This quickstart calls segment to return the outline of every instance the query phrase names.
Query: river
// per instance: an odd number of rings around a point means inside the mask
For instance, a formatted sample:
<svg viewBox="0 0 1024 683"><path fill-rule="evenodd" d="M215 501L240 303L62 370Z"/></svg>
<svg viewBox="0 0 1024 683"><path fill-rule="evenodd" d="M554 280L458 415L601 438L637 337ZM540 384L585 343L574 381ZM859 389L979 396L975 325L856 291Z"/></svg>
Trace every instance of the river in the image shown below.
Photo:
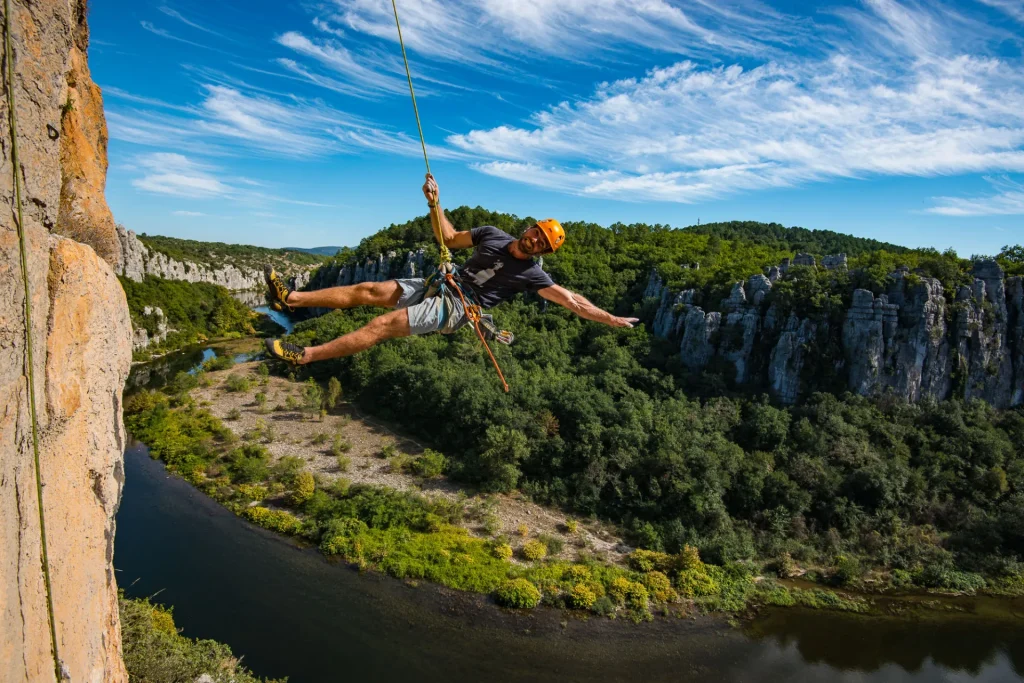
<svg viewBox="0 0 1024 683"><path fill-rule="evenodd" d="M798 610L779 610L737 629L716 618L679 619L659 618L643 625L597 618L582 620L547 608L520 615L498 609L481 596L458 593L424 583L414 588L384 576L360 573L242 521L177 477L168 476L143 443L132 441L125 452L126 483L118 515L114 562L119 583L131 597L151 596L174 609L175 620L185 635L225 641L258 676L289 677L292 683L335 680L451 682L455 681L664 682L692 681L913 683L1024 681L1024 614L1014 622L974 620L894 620ZM215 352L209 349L195 349L170 356L132 371L148 378L130 386L153 386Z"/></svg>

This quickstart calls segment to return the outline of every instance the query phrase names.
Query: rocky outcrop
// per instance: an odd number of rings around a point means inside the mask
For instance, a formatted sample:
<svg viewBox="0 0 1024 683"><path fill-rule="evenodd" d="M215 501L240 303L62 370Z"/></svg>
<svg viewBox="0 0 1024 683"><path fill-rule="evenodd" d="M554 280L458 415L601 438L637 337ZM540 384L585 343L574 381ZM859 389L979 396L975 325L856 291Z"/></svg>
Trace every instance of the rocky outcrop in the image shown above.
<svg viewBox="0 0 1024 683"><path fill-rule="evenodd" d="M697 293L693 290L671 293L657 273L651 273L644 297L658 302L651 320L653 334L680 342L680 358L692 370L704 369L717 356L734 366L737 384L766 385L781 402L792 402L817 386L815 377L803 378L811 363L822 359L807 356L807 350L817 344L820 349L840 346L841 356L828 359L852 392L864 395L891 393L911 401L925 399L978 398L1001 408L1024 404L1024 286L1020 277L1006 279L996 261L980 260L974 265L972 285L960 287L953 301L948 301L940 281L912 273L905 266L890 274L886 291L876 296L869 290L856 289L840 329L786 312L780 321L778 307L769 304L773 286L793 265L814 266L813 256L799 256L733 287L730 296L720 302L720 313L696 308ZM845 256L822 258L822 266L831 269L846 268Z"/></svg>
<svg viewBox="0 0 1024 683"><path fill-rule="evenodd" d="M301 286L313 290L336 286L342 286L370 282L380 282L396 278L417 278L426 276L425 252L422 248L415 252L409 251L400 259L397 252L391 250L385 254L378 254L376 258L368 258L362 261L356 261L345 264L333 264L321 267L309 275Z"/></svg>
<svg viewBox="0 0 1024 683"><path fill-rule="evenodd" d="M793 404L801 394L801 379L810 343L816 338L818 326L808 319L801 320L795 315L790 315L778 341L772 351L768 371L768 379L773 393L782 403Z"/></svg>
<svg viewBox="0 0 1024 683"><path fill-rule="evenodd" d="M99 134L102 113L87 96L95 92L85 67L84 0L12 0L13 78L18 124L19 168L12 167L6 96L0 102L3 124L0 178L3 207L0 234L0 451L0 601L0 681L35 683L55 680L45 586L41 569L41 542L28 379L33 378L39 434L39 459L58 652L68 681L128 681L121 658L116 584L112 565L115 515L123 479L122 454L125 436L121 418L121 393L130 365L131 333L126 300L107 258L113 253L104 225L102 196L105 136ZM26 262L22 271L13 175L21 176ZM27 272L33 364L28 363L23 271ZM70 99L82 118L65 129L60 110ZM89 241L91 246L56 235L70 235Z"/></svg>
<svg viewBox="0 0 1024 683"><path fill-rule="evenodd" d="M117 224L116 231L123 260L117 273L135 281L141 281L147 275L173 280L193 282L203 282L219 285L233 291L239 291L265 288L263 272L259 269L226 264L217 266L173 259L162 253L151 250L139 240L134 232ZM309 281L311 270L296 270L291 277L294 288L303 288Z"/></svg>
<svg viewBox="0 0 1024 683"><path fill-rule="evenodd" d="M60 111L60 158L62 177L58 217L55 231L77 241L91 245L106 262L116 269L121 263L121 250L112 214L107 204L104 193L108 162L106 150L108 137L100 88L92 81L87 61L89 34L86 18L86 5L85 1L69 3L72 7L73 38L65 76L68 89Z"/></svg>
<svg viewBox="0 0 1024 683"><path fill-rule="evenodd" d="M142 313L146 324L133 327L133 341L132 346L133 350L141 350L153 345L157 345L163 342L170 331L168 327L164 313L160 307L144 306ZM151 327L153 332L148 332Z"/></svg>

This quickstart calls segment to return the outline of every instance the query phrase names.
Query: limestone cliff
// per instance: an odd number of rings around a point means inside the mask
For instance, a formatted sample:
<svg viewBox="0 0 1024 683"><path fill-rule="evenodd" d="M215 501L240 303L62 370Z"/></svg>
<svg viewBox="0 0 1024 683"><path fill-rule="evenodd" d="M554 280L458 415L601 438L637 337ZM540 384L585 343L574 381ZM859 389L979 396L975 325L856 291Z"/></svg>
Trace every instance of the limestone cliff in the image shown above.
<svg viewBox="0 0 1024 683"><path fill-rule="evenodd" d="M311 274L304 286L310 289L321 289L334 286L357 284L364 282L379 282L395 278L406 278L425 277L425 253L422 248L414 252L409 250L401 259L394 250L378 255L375 259L371 258L346 264L334 264L321 267Z"/></svg>
<svg viewBox="0 0 1024 683"><path fill-rule="evenodd" d="M793 266L815 267L814 256L801 255L733 287L731 295L720 303L721 312L707 312L695 305L696 291L671 292L656 272L652 272L643 297L657 301L652 321L653 334L677 342L682 362L692 370L702 370L719 358L733 367L737 384L767 386L777 399L790 404L813 389L823 389L821 377L807 375L822 370L823 350L838 343L842 352L826 370L842 379L849 390L862 395L890 393L914 402L922 399L979 398L1001 408L1024 404L1024 288L1020 277L1006 278L996 261L981 260L974 263L972 286L961 286L950 302L936 279L912 274L905 267L889 275L887 291L876 297L870 290L855 290L839 330L824 320L810 320L792 312L780 313L770 296L773 284ZM822 265L829 269L847 269L845 255L823 258Z"/></svg>
<svg viewBox="0 0 1024 683"><path fill-rule="evenodd" d="M121 394L130 364L131 332L126 301L112 268L97 252L113 260L105 220L110 215L102 198L105 146L98 96L85 68L84 0L11 0L14 96L18 123L19 168L13 166L7 93L8 62L4 59L0 180L3 205L0 238L0 462L0 681L40 683L55 680L41 560L41 545L27 379L34 376L39 431L40 463L58 650L66 677L73 681L127 681L121 658L116 586L112 563L115 513L123 480ZM31 374L27 364L25 304L14 188L15 172L21 181L34 360ZM61 122L62 107L70 100L78 103L77 133ZM58 236L70 234L90 242L91 246ZM74 78L77 96L68 85L68 73Z"/></svg>
<svg viewBox="0 0 1024 683"><path fill-rule="evenodd" d="M141 281L147 274L165 279L216 284L234 291L261 289L265 287L263 272L260 268L231 264L214 265L170 258L165 254L150 249L140 241L134 232L119 225L115 229L123 260L117 273L135 281ZM294 268L291 277L294 287L300 288L306 285L312 273L307 269Z"/></svg>

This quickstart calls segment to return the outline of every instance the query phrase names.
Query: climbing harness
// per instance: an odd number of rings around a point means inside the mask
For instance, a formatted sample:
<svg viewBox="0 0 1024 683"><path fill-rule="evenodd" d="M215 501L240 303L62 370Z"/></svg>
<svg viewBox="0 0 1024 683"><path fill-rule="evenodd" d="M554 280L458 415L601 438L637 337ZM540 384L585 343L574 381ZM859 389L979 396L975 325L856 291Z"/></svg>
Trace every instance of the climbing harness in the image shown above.
<svg viewBox="0 0 1024 683"><path fill-rule="evenodd" d="M52 654L56 681L70 679L59 658L58 644L48 557L42 480L41 476L38 427L35 393L32 329L31 298L22 203L20 165L17 142L17 124L14 95L13 56L11 33L11 15L10 0L5 0L4 32L7 100L9 112L8 122L11 139L11 158L16 216L24 296L24 312L26 337L28 390L31 415L31 428L41 547L41 562L46 596Z"/></svg>
<svg viewBox="0 0 1024 683"><path fill-rule="evenodd" d="M510 332L499 330L494 326L490 316L483 315L481 308L474 300L470 291L467 302L467 295L459 280L457 268L452 265L450 252L438 230L434 232L439 244L440 260L437 271L427 280L427 296L442 296L442 314L444 321L441 333L451 333L460 326L451 317L451 313L454 308L454 298L453 293L457 294L469 321L473 323L476 333L488 354L506 393L510 390L509 386L496 359L487 342L487 337L481 327L493 338L505 344L511 343L513 337ZM429 162L409 65L402 35L396 0L392 0L393 9L416 122L428 177L430 173ZM441 225L440 209L437 202L428 205L437 225Z"/></svg>

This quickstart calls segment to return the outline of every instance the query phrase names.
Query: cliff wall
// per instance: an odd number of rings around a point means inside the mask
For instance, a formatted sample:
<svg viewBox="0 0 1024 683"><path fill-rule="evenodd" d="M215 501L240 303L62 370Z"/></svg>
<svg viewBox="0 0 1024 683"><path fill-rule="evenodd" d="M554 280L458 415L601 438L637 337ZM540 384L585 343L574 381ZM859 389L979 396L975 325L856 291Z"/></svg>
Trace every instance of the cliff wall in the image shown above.
<svg viewBox="0 0 1024 683"><path fill-rule="evenodd" d="M652 271L644 297L658 301L651 328L656 335L679 344L680 357L688 368L697 372L713 365L733 370L737 385L767 386L776 399L788 404L823 386L824 376L836 376L848 390L862 395L893 394L913 402L925 399L978 398L1000 408L1024 404L1024 288L1020 277L1007 278L996 261L980 260L974 264L972 285L959 287L952 301L948 301L939 280L899 270L889 275L887 290L877 297L869 290L856 289L838 327L835 320L808 317L782 311L770 296L774 283L788 271L788 262L734 286L730 296L721 302L721 311L707 312L695 305L696 291L670 292L657 273ZM823 259L825 268L846 268L846 259L842 256ZM815 266L813 258L799 254L792 265ZM823 369L822 358L832 364Z"/></svg>
<svg viewBox="0 0 1024 683"><path fill-rule="evenodd" d="M112 564L115 514L123 481L121 393L130 365L131 331L126 301L110 263L117 263L106 228L109 213L102 195L105 166L105 135L98 136L103 119L98 95L85 67L84 0L11 0L13 67L4 59L4 96L0 102L0 193L3 203L0 233L0 444L0 664L0 681L34 683L55 680L43 574L28 381L33 376L39 429L40 462L58 651L66 678L73 681L127 681L122 659L116 584ZM21 179L34 363L29 373L26 349L25 305L14 187L15 172ZM13 168L7 92L7 68L13 72L20 164ZM69 100L76 102L83 127L77 135L60 116ZM74 235L89 245L59 235Z"/></svg>
<svg viewBox="0 0 1024 683"><path fill-rule="evenodd" d="M119 242L122 261L117 273L135 281L142 281L147 274L166 279L193 282L204 282L219 285L234 291L261 289L265 287L263 272L257 268L226 264L217 266L173 259L162 253L150 249L138 239L135 233L118 225L115 230ZM310 271L296 271L292 278L295 287L300 288L306 285L310 276Z"/></svg>

